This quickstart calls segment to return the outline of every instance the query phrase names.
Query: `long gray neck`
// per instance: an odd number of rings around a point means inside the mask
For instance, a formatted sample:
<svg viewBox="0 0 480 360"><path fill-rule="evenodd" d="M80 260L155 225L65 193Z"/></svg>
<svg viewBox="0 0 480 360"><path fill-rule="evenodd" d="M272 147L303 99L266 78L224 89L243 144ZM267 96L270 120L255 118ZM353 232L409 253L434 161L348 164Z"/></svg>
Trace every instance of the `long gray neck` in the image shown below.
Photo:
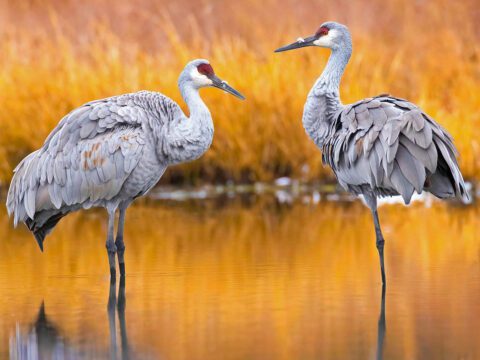
<svg viewBox="0 0 480 360"><path fill-rule="evenodd" d="M197 87L189 80L182 75L179 80L179 86L181 94L189 109L189 118L183 116L176 120L169 136L169 149L168 160L170 164L173 164L195 160L201 156L210 146L212 142L214 129L211 115L209 110L201 98Z"/></svg>
<svg viewBox="0 0 480 360"><path fill-rule="evenodd" d="M318 147L322 147L326 139L331 133L330 124L336 111L342 106L339 94L339 86L343 73L351 55L352 50L351 45L333 50L325 68L308 95L307 101L304 108L303 123L305 130Z"/></svg>
<svg viewBox="0 0 480 360"><path fill-rule="evenodd" d="M184 80L180 77L179 84L179 88L183 99L187 105L189 109L190 119L194 123L212 122L211 116L210 112L208 108L201 98L199 93L199 89L194 86L191 82Z"/></svg>
<svg viewBox="0 0 480 360"><path fill-rule="evenodd" d="M328 92L339 92L339 88L340 82L344 72L346 66L350 58L352 51L351 46L343 46L337 49L333 49L326 65L321 75L314 86L321 91Z"/></svg>

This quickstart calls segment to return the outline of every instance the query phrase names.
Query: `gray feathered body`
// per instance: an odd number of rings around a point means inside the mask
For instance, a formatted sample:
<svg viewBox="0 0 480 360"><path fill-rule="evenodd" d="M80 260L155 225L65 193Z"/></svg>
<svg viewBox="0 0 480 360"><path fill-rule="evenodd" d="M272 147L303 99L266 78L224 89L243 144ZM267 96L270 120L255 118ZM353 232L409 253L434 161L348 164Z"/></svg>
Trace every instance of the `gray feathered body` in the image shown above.
<svg viewBox="0 0 480 360"><path fill-rule="evenodd" d="M440 198L457 196L468 197L464 182L456 157L457 153L452 138L442 127L415 105L405 100L385 95L365 99L346 106L340 103L338 90L329 86L324 77L319 79L309 95L305 106L303 121L306 131L322 152L323 162L332 168L340 184L347 190L355 194L370 194L376 196L402 195L405 203L409 203L414 192L428 191Z"/></svg>
<svg viewBox="0 0 480 360"><path fill-rule="evenodd" d="M208 109L199 98L198 92L186 89L183 95L190 107L192 118L187 118L176 103L159 93L146 91L122 95L87 103L66 115L48 137L41 148L27 156L17 167L8 192L7 203L8 212L14 216L14 223L25 222L38 239L42 240L61 218L68 213L82 208L127 206L133 199L146 193L156 184L169 165L197 159L209 148L213 137L213 124Z"/></svg>
<svg viewBox="0 0 480 360"><path fill-rule="evenodd" d="M303 115L303 124L306 131L322 152L323 162L332 168L340 184L347 190L355 194L364 194L370 197L397 195L401 195L406 203L409 203L414 192L428 191L441 199L454 196L469 198L456 158L457 154L451 135L417 106L405 100L386 95L364 99L349 105L343 105L340 100L339 85L344 71L352 52L352 43L349 31L344 25L331 22L326 24L335 35L330 45L332 53L323 72L309 93Z"/></svg>
<svg viewBox="0 0 480 360"><path fill-rule="evenodd" d="M380 263L382 283L386 284L384 249L385 240L382 233L377 208L377 197L401 195L406 205L410 202L414 191L420 193L425 190L440 198L457 197L468 199L468 194L456 159L457 153L451 136L437 123L417 106L405 100L386 95L364 99L349 105L343 105L340 100L339 87L343 73L352 53L352 41L347 26L334 22L327 22L322 24L315 35L276 50L283 51L309 46L325 47L332 51L325 68L308 95L303 114L303 123L305 130L322 152L323 162L331 167L342 187L357 195L363 195L366 203L372 214Z"/></svg>

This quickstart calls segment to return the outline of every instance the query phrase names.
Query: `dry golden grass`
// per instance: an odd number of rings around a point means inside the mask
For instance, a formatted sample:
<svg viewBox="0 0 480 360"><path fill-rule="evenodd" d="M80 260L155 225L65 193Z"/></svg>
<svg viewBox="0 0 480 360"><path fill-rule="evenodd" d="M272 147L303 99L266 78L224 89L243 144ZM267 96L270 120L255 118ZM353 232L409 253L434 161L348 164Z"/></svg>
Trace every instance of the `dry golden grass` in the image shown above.
<svg viewBox="0 0 480 360"><path fill-rule="evenodd" d="M213 146L201 160L170 170L165 181L183 180L188 182L232 179L238 181L270 180L277 176L288 175L308 180L328 178L332 174L321 166L320 154L305 134L301 124L301 116L306 94L323 68L329 52L313 49L274 55L273 49L300 36L312 33L321 22L332 19L344 22L350 26L354 39L354 52L341 86L342 98L345 103L380 93L388 92L418 103L451 132L461 153L461 167L466 177L478 177L480 172L480 55L478 22L480 18L475 1L451 2L440 0L412 5L399 1L357 1L353 3L281 1L182 1L174 2L146 0L137 4L123 0L89 0L84 2L23 0L10 3L4 0L0 5L0 182L7 182L16 163L29 152L39 147L50 131L67 112L89 100L142 89L158 90L182 104L176 85L177 76L186 62L193 58L208 57L217 73L246 95L248 100L243 102L213 89L202 90L204 97L212 112L216 128Z"/></svg>

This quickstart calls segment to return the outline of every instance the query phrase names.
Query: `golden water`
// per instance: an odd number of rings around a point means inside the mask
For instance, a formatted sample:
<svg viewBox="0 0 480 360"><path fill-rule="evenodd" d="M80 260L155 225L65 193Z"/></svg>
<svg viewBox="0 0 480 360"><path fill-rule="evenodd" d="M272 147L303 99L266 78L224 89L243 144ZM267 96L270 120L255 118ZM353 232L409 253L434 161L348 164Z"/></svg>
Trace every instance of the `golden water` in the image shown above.
<svg viewBox="0 0 480 360"><path fill-rule="evenodd" d="M222 201L187 202L175 205L147 200L131 207L127 214L125 311L106 310L109 297L108 263L105 249L106 217L102 211L92 211L71 215L62 221L46 241L44 254L40 253L32 236L23 226L14 231L2 208L0 215L0 358L29 353L40 358L94 358L129 357L133 359L369 359L381 354L387 359L480 358L480 210L478 206L463 207L435 202L431 207L421 203L406 208L398 205L380 207L380 213L386 239L386 262L388 283L385 306L386 332L379 321L381 297L380 273L370 214L359 202L321 202L317 205L281 205L267 197Z"/></svg>

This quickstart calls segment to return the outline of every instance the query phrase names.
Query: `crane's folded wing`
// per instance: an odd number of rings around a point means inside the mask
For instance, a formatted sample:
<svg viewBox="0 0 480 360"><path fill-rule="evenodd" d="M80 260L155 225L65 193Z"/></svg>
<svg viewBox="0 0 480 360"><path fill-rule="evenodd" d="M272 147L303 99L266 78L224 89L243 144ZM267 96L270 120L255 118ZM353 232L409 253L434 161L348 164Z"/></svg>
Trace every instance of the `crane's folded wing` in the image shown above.
<svg viewBox="0 0 480 360"><path fill-rule="evenodd" d="M440 197L458 196L467 196L456 158L457 153L452 138L442 127L415 105L407 101L389 96L380 96L363 100L340 109L332 126L338 129L338 135L331 138L323 148L323 160L333 168L341 184L350 190L356 186L368 185L373 189L391 190L403 196L405 203L409 202L414 191L421 192L425 188Z"/></svg>

